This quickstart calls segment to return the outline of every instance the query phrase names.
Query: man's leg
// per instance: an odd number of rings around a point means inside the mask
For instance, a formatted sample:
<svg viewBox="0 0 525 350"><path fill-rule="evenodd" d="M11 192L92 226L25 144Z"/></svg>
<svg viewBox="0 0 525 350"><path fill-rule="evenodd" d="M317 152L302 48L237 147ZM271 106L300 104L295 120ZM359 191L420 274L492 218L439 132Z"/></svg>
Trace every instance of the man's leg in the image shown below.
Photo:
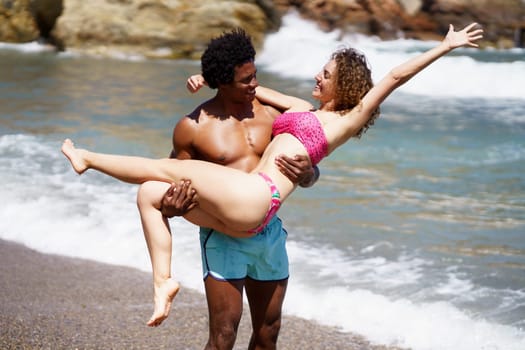
<svg viewBox="0 0 525 350"><path fill-rule="evenodd" d="M205 288L208 306L209 316L209 337L206 345L205 350L232 350L236 339L238 327L241 319L243 306L243 290L244 280L226 281L217 280L210 276L205 279Z"/></svg>
<svg viewBox="0 0 525 350"><path fill-rule="evenodd" d="M253 331L248 349L251 350L276 349L277 340L281 325L282 307L287 287L288 279L277 281L257 281L247 278L245 286L251 314Z"/></svg>

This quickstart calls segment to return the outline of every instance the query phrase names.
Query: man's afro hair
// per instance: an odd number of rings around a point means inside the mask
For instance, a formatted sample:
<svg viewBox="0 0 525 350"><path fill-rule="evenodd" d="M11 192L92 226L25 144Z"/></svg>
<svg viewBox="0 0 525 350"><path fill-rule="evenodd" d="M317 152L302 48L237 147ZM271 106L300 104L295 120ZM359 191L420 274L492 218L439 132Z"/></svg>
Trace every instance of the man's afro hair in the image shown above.
<svg viewBox="0 0 525 350"><path fill-rule="evenodd" d="M228 84L234 81L234 71L235 67L254 60L256 52L253 46L250 36L241 28L237 28L211 40L201 58L201 64L202 74L209 87L213 89L217 88L221 84Z"/></svg>

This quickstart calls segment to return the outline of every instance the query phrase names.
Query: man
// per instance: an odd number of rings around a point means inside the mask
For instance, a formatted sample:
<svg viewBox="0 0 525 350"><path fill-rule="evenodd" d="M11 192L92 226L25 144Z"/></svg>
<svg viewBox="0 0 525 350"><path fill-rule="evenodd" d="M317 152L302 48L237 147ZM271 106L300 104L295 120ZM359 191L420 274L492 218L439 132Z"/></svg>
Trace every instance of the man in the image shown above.
<svg viewBox="0 0 525 350"><path fill-rule="evenodd" d="M171 157L181 159L201 159L250 172L257 164L271 138L273 119L282 112L255 99L255 89L258 85L254 61L255 51L249 37L240 29L213 39L201 58L202 74L209 87L217 90L216 95L198 107L175 126L173 134L173 149ZM288 261L285 247L286 233L279 218L275 217L262 232L251 238L233 238L207 228L201 228L200 236L205 288L209 312L209 338L205 349L232 349L242 314L244 288L249 302L253 330L248 349L275 349L280 327L282 306L288 281ZM312 167L307 157L281 158L276 160L282 172L294 182L308 188L317 180L318 174ZM187 191L187 183L169 188L162 202L162 214L167 217L180 215L194 206L191 191Z"/></svg>

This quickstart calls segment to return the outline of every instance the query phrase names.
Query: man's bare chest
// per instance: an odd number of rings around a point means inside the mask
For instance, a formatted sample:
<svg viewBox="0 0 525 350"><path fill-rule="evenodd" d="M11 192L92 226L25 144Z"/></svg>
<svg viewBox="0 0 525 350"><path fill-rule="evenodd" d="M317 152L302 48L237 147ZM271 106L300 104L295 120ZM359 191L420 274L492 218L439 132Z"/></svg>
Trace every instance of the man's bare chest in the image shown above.
<svg viewBox="0 0 525 350"><path fill-rule="evenodd" d="M199 132L197 137L195 138L193 147L199 154L200 159L226 165L232 164L238 162L253 162L258 160L271 140L271 125L268 123L250 123L222 121L208 126Z"/></svg>

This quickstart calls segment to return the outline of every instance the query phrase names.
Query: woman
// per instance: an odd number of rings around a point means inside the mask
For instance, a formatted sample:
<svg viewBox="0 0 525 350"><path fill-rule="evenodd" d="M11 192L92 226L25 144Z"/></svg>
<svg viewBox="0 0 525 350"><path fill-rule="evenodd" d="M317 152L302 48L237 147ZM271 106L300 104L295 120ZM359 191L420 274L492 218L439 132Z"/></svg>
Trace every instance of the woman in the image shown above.
<svg viewBox="0 0 525 350"><path fill-rule="evenodd" d="M254 171L250 174L202 161L169 159L155 160L143 158L99 154L76 148L70 140L63 142L62 151L70 161L75 171L80 174L91 167L126 182L139 184L149 180L156 180L170 183L189 178L199 195L199 205L183 216L191 222L200 226L209 227L236 237L244 237L257 233L272 217L296 186L275 167L274 160L278 154L294 155L301 154L310 156L312 164L316 164L353 136L359 137L372 124L379 114L379 105L394 90L437 59L455 48L463 46L477 47L476 41L482 38L482 31L473 23L456 33L452 25L441 44L395 68L373 88L371 73L363 56L351 48L336 51L316 79L317 83L312 95L320 101L320 108L315 111L301 112L295 99L268 89L258 88L256 97L288 111L274 121L274 137ZM175 292L166 294L170 303L178 287L172 280L168 289Z"/></svg>

